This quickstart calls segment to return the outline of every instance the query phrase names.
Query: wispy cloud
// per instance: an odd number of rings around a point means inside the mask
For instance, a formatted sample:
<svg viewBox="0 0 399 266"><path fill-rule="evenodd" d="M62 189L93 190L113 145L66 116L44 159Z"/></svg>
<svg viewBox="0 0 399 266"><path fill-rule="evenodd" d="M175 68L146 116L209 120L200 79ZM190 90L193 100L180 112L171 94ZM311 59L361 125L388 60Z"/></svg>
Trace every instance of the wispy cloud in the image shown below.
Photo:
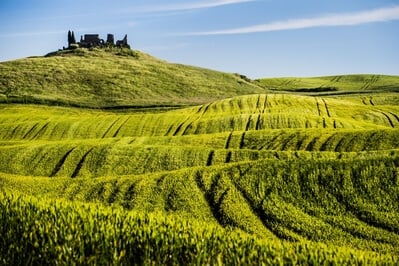
<svg viewBox="0 0 399 266"><path fill-rule="evenodd" d="M311 18L294 19L282 21L278 21L245 27L236 28L223 30L200 32L187 33L183 35L222 35L243 34L265 32L302 29L318 27L343 26L349 26L377 22L389 21L394 20L399 20L399 6L395 6L389 7L365 11L349 13L329 14L317 17Z"/></svg>
<svg viewBox="0 0 399 266"><path fill-rule="evenodd" d="M183 11L187 11L194 10L198 9L211 8L228 5L245 3L250 2L254 2L258 0L214 0L212 1L200 1L188 3L176 4L159 5L155 6L149 6L140 8L136 8L135 11L142 12L164 12Z"/></svg>

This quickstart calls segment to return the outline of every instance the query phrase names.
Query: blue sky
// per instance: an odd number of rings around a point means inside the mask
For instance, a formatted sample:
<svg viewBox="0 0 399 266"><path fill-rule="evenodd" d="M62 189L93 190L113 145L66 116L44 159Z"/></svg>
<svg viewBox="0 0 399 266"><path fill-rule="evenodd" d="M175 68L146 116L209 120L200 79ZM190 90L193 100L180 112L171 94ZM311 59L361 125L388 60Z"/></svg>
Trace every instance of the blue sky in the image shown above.
<svg viewBox="0 0 399 266"><path fill-rule="evenodd" d="M255 0L171 0L167 1L153 0L88 0L84 1L70 0L0 0L0 62L35 55L42 55L67 45L67 30L74 30L77 39L85 33L98 33L105 39L107 33L114 33L116 39L121 39L126 33L133 49L141 50L168 61L199 66L229 72L238 72L253 78L287 76L313 76L356 73L375 73L399 75L399 0Z"/></svg>

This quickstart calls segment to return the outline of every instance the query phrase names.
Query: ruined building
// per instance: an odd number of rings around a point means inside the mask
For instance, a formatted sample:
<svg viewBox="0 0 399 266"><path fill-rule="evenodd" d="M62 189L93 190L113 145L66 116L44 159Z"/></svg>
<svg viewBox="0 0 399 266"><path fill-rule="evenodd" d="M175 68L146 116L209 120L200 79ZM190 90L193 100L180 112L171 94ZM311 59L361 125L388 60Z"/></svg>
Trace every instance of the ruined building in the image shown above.
<svg viewBox="0 0 399 266"><path fill-rule="evenodd" d="M68 42L69 48L76 47L90 48L93 47L111 47L130 48L130 44L129 46L127 39L127 35L126 34L122 40L117 40L115 44L114 40L114 36L113 34L109 34L108 33L106 42L102 39L100 38L99 34L85 34L83 37L82 35L79 42L76 42L75 39L74 32L69 31L68 34Z"/></svg>

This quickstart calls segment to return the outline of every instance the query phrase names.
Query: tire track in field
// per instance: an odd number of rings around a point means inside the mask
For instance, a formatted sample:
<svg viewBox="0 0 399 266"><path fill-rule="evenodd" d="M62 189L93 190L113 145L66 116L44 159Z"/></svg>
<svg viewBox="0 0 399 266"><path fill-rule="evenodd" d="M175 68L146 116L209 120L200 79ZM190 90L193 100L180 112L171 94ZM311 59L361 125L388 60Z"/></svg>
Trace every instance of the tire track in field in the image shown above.
<svg viewBox="0 0 399 266"><path fill-rule="evenodd" d="M201 105L197 111L196 114L199 114L204 107L204 105Z"/></svg>
<svg viewBox="0 0 399 266"><path fill-rule="evenodd" d="M264 101L262 113L265 113L266 108L267 110L268 100L268 95L265 95L265 100Z"/></svg>
<svg viewBox="0 0 399 266"><path fill-rule="evenodd" d="M249 131L250 125L252 119L252 115L249 115L249 116L248 120L246 124L245 131Z"/></svg>
<svg viewBox="0 0 399 266"><path fill-rule="evenodd" d="M372 97L371 95L369 101L372 106L374 106L375 105L372 99Z"/></svg>
<svg viewBox="0 0 399 266"><path fill-rule="evenodd" d="M31 139L31 140L36 139L39 135L41 133L45 131L48 126L49 126L50 122L47 122L42 128L38 130L38 131Z"/></svg>
<svg viewBox="0 0 399 266"><path fill-rule="evenodd" d="M121 118L117 118L108 128L103 135L102 138L106 138L105 137L109 132L112 128Z"/></svg>
<svg viewBox="0 0 399 266"><path fill-rule="evenodd" d="M211 153L209 153L207 161L206 166L211 166L212 164L212 162L214 157L215 151L213 150L211 151L209 152Z"/></svg>
<svg viewBox="0 0 399 266"><path fill-rule="evenodd" d="M366 90L368 89L377 82L380 78L380 77L376 75L372 75L370 79L366 80L364 84L360 89L361 90Z"/></svg>
<svg viewBox="0 0 399 266"><path fill-rule="evenodd" d="M125 191L123 195L123 200L121 205L125 208L128 209L132 209L134 205L133 200L136 193L136 189L137 185L141 180L142 179L137 179L139 180L135 180L132 184L131 183Z"/></svg>
<svg viewBox="0 0 399 266"><path fill-rule="evenodd" d="M327 149L329 142L330 141L338 134L333 134L327 138L321 146L320 149L320 151L328 151Z"/></svg>
<svg viewBox="0 0 399 266"><path fill-rule="evenodd" d="M28 135L32 133L32 131L33 133L35 129L36 131L37 126L38 128L39 123L37 123L32 127L31 128L25 135L24 133L23 139L26 139Z"/></svg>
<svg viewBox="0 0 399 266"><path fill-rule="evenodd" d="M226 153L225 163L230 163L231 162L232 152L233 151L228 151L227 155Z"/></svg>
<svg viewBox="0 0 399 266"><path fill-rule="evenodd" d="M229 175L229 180L230 180L233 185L233 186L240 194L250 208L251 212L258 218L263 225L274 237L278 238L275 231L273 228L272 224L274 221L274 217L272 217L266 213L262 207L264 202L266 198L271 192L271 191L266 192L266 194L260 202L259 204L256 204L253 199L249 196L245 189L241 187L235 179ZM239 168L240 173L240 177L246 176L245 175L247 171L248 173L249 167L247 170L243 172Z"/></svg>
<svg viewBox="0 0 399 266"><path fill-rule="evenodd" d="M173 126L174 125L170 125L167 131L164 135L164 136L168 136L172 130Z"/></svg>
<svg viewBox="0 0 399 266"><path fill-rule="evenodd" d="M395 118L397 121L398 123L399 121L399 116L394 113L390 112L387 113L391 114L394 118L395 116Z"/></svg>
<svg viewBox="0 0 399 266"><path fill-rule="evenodd" d="M298 139L295 146L295 150L303 150L303 148L302 148L304 144L306 139L307 139L307 136L305 135L297 135Z"/></svg>
<svg viewBox="0 0 399 266"><path fill-rule="evenodd" d="M55 167L50 175L50 177L54 177L60 170L62 166L65 162L70 154L77 148L75 147L73 147L73 148L67 151L64 155L57 163Z"/></svg>
<svg viewBox="0 0 399 266"><path fill-rule="evenodd" d="M283 136L283 137L280 143L281 143L280 148L281 146L280 150L282 151L284 151L288 150L289 146L288 145L292 139L292 136Z"/></svg>
<svg viewBox="0 0 399 266"><path fill-rule="evenodd" d="M346 138L346 136L345 135L341 135L341 139L337 144L334 150L336 152L347 152L352 150L349 150L349 144L352 143L355 138L357 138L358 137L354 136ZM343 145L346 140L348 140L346 145L344 147Z"/></svg>
<svg viewBox="0 0 399 266"><path fill-rule="evenodd" d="M260 101L261 95L259 94L257 99L256 108L257 112L261 112ZM256 113L255 111L254 113Z"/></svg>
<svg viewBox="0 0 399 266"><path fill-rule="evenodd" d="M261 115L259 113L257 120L255 130L260 130L261 119Z"/></svg>
<svg viewBox="0 0 399 266"><path fill-rule="evenodd" d="M388 121L392 128L394 128L395 127L393 122L389 116L384 112L383 111L379 111L380 113L386 117Z"/></svg>
<svg viewBox="0 0 399 266"><path fill-rule="evenodd" d="M82 157L81 159L78 163L74 171L71 176L71 178L73 178L77 177L86 159L89 154L94 148L90 148Z"/></svg>
<svg viewBox="0 0 399 266"><path fill-rule="evenodd" d="M110 192L106 200L107 203L110 204L114 203L117 199L118 195L120 192L121 191L119 185L118 187L117 181L113 181L115 182L112 182L112 187Z"/></svg>
<svg viewBox="0 0 399 266"><path fill-rule="evenodd" d="M277 134L279 135L274 136L271 140L264 144L259 147L258 150L263 150L266 146L266 150L275 149L275 145L273 148L273 144L275 144L277 139L283 134L281 133Z"/></svg>
<svg viewBox="0 0 399 266"><path fill-rule="evenodd" d="M358 220L363 222L373 227L385 230L392 233L399 234L399 228L392 224L382 221L377 217L374 216L373 212L366 210L361 209L356 205L349 199L347 199L344 195L340 194L336 195L334 195L338 202L339 202L343 203L347 210L355 216Z"/></svg>
<svg viewBox="0 0 399 266"><path fill-rule="evenodd" d="M316 99L318 98L315 98L317 111L318 111L318 116L321 116L321 112L318 100Z"/></svg>
<svg viewBox="0 0 399 266"><path fill-rule="evenodd" d="M316 144L317 144L320 139L320 137L314 137L316 138L312 138L314 139L310 142L309 143L305 149L307 151L315 151L315 149L314 149Z"/></svg>
<svg viewBox="0 0 399 266"><path fill-rule="evenodd" d="M186 135L188 130L192 127L192 124L196 121L200 119L201 118L196 118L196 119L189 123L185 128L182 134L182 135Z"/></svg>
<svg viewBox="0 0 399 266"><path fill-rule="evenodd" d="M208 110L211 104L212 103L210 103L206 105L203 111L201 116L205 114Z"/></svg>
<svg viewBox="0 0 399 266"><path fill-rule="evenodd" d="M184 121L180 123L176 129L173 134L173 136L177 136L177 135L185 123L190 119L189 116L184 120Z"/></svg>
<svg viewBox="0 0 399 266"><path fill-rule="evenodd" d="M189 121L192 116L193 115L189 115L186 120L183 121L176 130L173 136L177 136L176 135L179 131L183 131L182 136L187 134L187 130L191 127L193 123L201 119L206 111L207 111L210 105L209 103L205 108L203 112L199 115L198 114L202 108L204 106L201 106L198 110L195 115L198 116L192 120L184 129L185 130L182 130L183 125Z"/></svg>
<svg viewBox="0 0 399 266"><path fill-rule="evenodd" d="M21 125L17 125L12 131L9 140L10 138L10 140L14 138L15 133L16 133L20 126Z"/></svg>
<svg viewBox="0 0 399 266"><path fill-rule="evenodd" d="M216 197L216 191L219 185L220 175L215 175L212 179L211 185L209 190L207 190L205 184L199 171L195 175L195 181L198 188L204 196L205 199L210 209L213 216L220 225L224 226L228 225L238 227L238 226L235 222L228 218L227 214L223 210L221 206L226 196L230 189L226 188L219 198Z"/></svg>
<svg viewBox="0 0 399 266"><path fill-rule="evenodd" d="M242 135L243 136L241 136L239 149L243 149L244 145L245 145L244 140L245 142L245 137L246 133L244 131Z"/></svg>
<svg viewBox="0 0 399 266"><path fill-rule="evenodd" d="M225 149L228 149L229 148L232 137L233 132L230 132L227 138L225 145Z"/></svg>
<svg viewBox="0 0 399 266"><path fill-rule="evenodd" d="M369 80L366 80L362 86L361 85L360 90L365 90L369 88L370 86L371 85Z"/></svg>
<svg viewBox="0 0 399 266"><path fill-rule="evenodd" d="M322 100L324 104L326 111L328 117L331 117L327 103L323 97Z"/></svg>
<svg viewBox="0 0 399 266"><path fill-rule="evenodd" d="M119 133L121 129L128 121L131 117L129 116L118 128L115 133L114 132L113 138L117 137L117 136Z"/></svg>

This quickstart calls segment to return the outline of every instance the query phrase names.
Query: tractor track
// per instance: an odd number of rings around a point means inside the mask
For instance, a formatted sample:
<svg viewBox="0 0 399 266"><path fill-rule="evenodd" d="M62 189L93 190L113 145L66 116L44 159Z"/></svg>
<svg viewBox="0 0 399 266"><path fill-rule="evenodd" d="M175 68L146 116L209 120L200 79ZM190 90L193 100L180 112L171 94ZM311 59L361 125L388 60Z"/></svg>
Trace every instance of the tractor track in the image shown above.
<svg viewBox="0 0 399 266"><path fill-rule="evenodd" d="M128 117L118 128L115 132L113 136L113 138L116 138L122 128L128 121L131 117Z"/></svg>
<svg viewBox="0 0 399 266"><path fill-rule="evenodd" d="M62 167L69 156L76 148L77 147L73 147L73 148L67 151L64 155L57 163L55 167L50 175L50 177L54 177L61 169L61 167Z"/></svg>
<svg viewBox="0 0 399 266"><path fill-rule="evenodd" d="M73 178L77 177L88 155L92 152L94 148L90 148L82 157L78 163L74 171L71 176L71 178Z"/></svg>

